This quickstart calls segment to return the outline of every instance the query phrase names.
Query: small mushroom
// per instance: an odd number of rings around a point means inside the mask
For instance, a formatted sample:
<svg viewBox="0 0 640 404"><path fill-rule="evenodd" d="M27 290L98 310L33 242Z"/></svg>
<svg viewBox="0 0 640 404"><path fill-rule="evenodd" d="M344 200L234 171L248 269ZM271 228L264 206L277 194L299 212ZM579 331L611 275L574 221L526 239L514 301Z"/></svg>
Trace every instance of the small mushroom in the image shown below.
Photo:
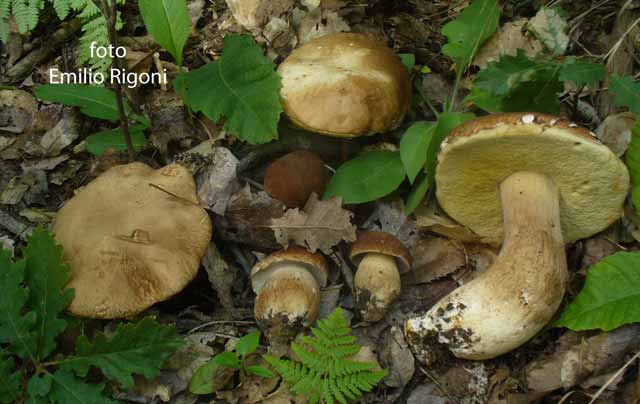
<svg viewBox="0 0 640 404"><path fill-rule="evenodd" d="M208 213L200 207L192 174L184 167L174 164L155 170L141 163L132 163L111 168L79 191L59 212L53 221L53 230L58 241L64 247L64 258L71 268L71 277L67 287L75 289L75 297L68 310L77 316L106 319L134 316L156 303L165 300L179 292L195 277L211 237L212 227Z"/></svg>
<svg viewBox="0 0 640 404"><path fill-rule="evenodd" d="M338 137L357 137L390 131L399 126L410 106L412 87L409 74L398 56L384 44L363 34L347 33L336 33L318 38L297 49L279 66L278 71L282 78L281 96L285 113L295 124L307 130Z"/></svg>
<svg viewBox="0 0 640 404"><path fill-rule="evenodd" d="M322 195L328 182L331 178L331 174L320 157L313 153L302 150L298 150L290 153L272 162L267 168L264 178L264 185L266 192L289 207L296 207L300 208L304 207L311 194L315 192L318 195Z"/></svg>
<svg viewBox="0 0 640 404"><path fill-rule="evenodd" d="M299 246L292 246L287 249L280 251L268 256L256 264L251 271L251 280L253 289L257 296L255 304L255 316L260 326L265 332L270 340L281 341L291 339L300 331L314 322L318 317L320 301L320 289L326 286L328 273L327 263L321 255L311 253Z"/></svg>
<svg viewBox="0 0 640 404"><path fill-rule="evenodd" d="M375 322L384 318L389 307L399 295L401 290L400 274L410 271L412 261L410 253L398 239L388 233L371 231L361 234L352 247L350 257L353 263L358 266L354 281L356 305L365 321Z"/></svg>
<svg viewBox="0 0 640 404"><path fill-rule="evenodd" d="M489 243L503 245L499 256L487 271L442 299L423 316L410 319L405 323L405 332L413 349L424 362L434 360L428 342L435 341L446 346L458 357L478 360L496 357L520 346L536 334L550 321L563 299L567 277L565 243L588 237L603 230L621 217L623 204L629 187L629 175L625 165L587 130L560 118L539 114L510 113L487 116L466 123L454 130L443 144L438 158L439 164L436 171L437 199L447 213Z"/></svg>

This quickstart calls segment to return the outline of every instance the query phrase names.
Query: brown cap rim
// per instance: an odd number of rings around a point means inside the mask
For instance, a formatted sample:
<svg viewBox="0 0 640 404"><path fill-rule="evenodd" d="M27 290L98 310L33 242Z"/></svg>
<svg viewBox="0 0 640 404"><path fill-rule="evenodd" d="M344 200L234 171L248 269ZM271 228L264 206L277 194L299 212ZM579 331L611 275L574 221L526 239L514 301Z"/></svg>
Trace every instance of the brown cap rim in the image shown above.
<svg viewBox="0 0 640 404"><path fill-rule="evenodd" d="M412 262L412 258L408 249L395 237L388 233L376 231L366 231L361 234L351 247L350 260L356 264L361 260L360 256L367 253L376 253L383 254L395 257L397 262L398 268L400 273L408 272L411 268Z"/></svg>
<svg viewBox="0 0 640 404"><path fill-rule="evenodd" d="M329 269L326 261L324 257L317 253L312 253L302 247L295 245L293 245L288 248L274 253L266 257L262 260L255 264L251 271L251 277L255 276L258 273L267 269L275 264L287 261L292 262L298 262L309 265L317 270L317 275L321 277L319 284L321 288L326 286Z"/></svg>

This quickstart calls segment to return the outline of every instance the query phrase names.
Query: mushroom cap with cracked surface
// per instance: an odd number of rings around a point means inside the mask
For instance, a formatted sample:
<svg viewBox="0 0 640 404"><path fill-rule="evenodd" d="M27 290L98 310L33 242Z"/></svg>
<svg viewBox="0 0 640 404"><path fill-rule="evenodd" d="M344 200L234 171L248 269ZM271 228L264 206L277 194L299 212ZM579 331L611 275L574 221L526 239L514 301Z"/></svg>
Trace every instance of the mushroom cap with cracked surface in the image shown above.
<svg viewBox="0 0 640 404"><path fill-rule="evenodd" d="M363 34L347 33L337 33L318 38L297 49L279 66L278 71L282 78L281 96L285 113L297 125L307 130L338 137L357 137L386 132L399 126L410 106L412 87L409 73L397 55L384 44Z"/></svg>
<svg viewBox="0 0 640 404"><path fill-rule="evenodd" d="M468 122L455 129L442 144L436 171L437 199L447 214L482 237L484 241L493 244L500 244L503 239L502 209L500 199L500 184L513 173L521 171L536 172L546 175L557 185L560 196L561 223L565 243L588 237L603 230L621 217L624 203L629 187L629 175L626 167L610 149L600 143L591 132L562 118L536 113L506 113L486 116Z"/></svg>
<svg viewBox="0 0 640 404"><path fill-rule="evenodd" d="M75 298L68 309L77 316L103 319L129 317L139 313L156 303L165 300L179 292L195 277L211 237L212 227L208 214L200 205L191 173L180 165L172 164L156 170L139 162L113 167L80 190L59 212L53 221L53 230L58 241L64 247L64 257L71 269L71 277L67 287L75 289Z"/></svg>

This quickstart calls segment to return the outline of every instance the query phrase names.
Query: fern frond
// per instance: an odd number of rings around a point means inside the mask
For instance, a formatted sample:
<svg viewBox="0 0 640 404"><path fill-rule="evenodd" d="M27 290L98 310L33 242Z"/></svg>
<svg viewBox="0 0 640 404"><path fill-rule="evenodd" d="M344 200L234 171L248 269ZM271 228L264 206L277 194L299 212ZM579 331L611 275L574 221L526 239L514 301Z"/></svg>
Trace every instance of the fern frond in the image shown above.
<svg viewBox="0 0 640 404"><path fill-rule="evenodd" d="M18 26L19 33L26 33L37 25L38 19L39 1L25 0L12 0L12 13Z"/></svg>
<svg viewBox="0 0 640 404"><path fill-rule="evenodd" d="M11 0L0 0L0 19L4 19L8 18L11 6Z"/></svg>
<svg viewBox="0 0 640 404"><path fill-rule="evenodd" d="M275 358L267 355L265 358L290 386L290 390L294 393L306 396L311 404L316 404L320 401L324 404L346 404L350 400L355 400L364 393L372 390L387 374L387 370L373 371L374 364L354 361L347 359L358 353L361 348L356 343L356 338L351 335L351 330L341 310L337 310L326 318L317 322L317 326L311 329L312 336L302 336L299 344L293 343L291 347L295 355L299 358L299 362Z"/></svg>
<svg viewBox="0 0 640 404"><path fill-rule="evenodd" d="M72 4L71 0L53 0L53 6L59 19L63 20L68 16L71 9Z"/></svg>

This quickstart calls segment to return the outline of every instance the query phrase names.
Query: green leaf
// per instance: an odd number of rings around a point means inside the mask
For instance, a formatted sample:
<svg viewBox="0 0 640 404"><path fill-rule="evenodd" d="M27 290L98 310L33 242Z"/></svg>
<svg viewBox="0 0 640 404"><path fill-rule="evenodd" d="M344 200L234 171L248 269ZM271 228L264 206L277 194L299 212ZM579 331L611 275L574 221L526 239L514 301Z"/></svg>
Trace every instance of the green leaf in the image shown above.
<svg viewBox="0 0 640 404"><path fill-rule="evenodd" d="M492 96L503 96L508 94L523 82L531 80L534 73L542 67L532 59L530 59L522 49L518 49L516 56L504 55L497 61L490 62L487 67L479 72L473 84L476 87Z"/></svg>
<svg viewBox="0 0 640 404"><path fill-rule="evenodd" d="M631 141L625 157L626 164L629 170L632 185L631 194L631 199L635 212L640 212L640 122L636 120L632 133Z"/></svg>
<svg viewBox="0 0 640 404"><path fill-rule="evenodd" d="M182 96L186 105L195 111L200 111L215 122L226 117L224 126L227 131L252 144L266 143L278 137L277 126L282 109L279 96L281 81L279 75L275 72L273 63L265 57L253 39L249 36L227 35L224 41L224 49L221 57L216 61L178 77L174 82L175 88Z"/></svg>
<svg viewBox="0 0 640 404"><path fill-rule="evenodd" d="M412 189L406 201L405 206L405 212L407 215L413 213L413 212L425 198L431 185L430 179L425 174L419 181L414 184Z"/></svg>
<svg viewBox="0 0 640 404"><path fill-rule="evenodd" d="M270 378L274 377L274 374L269 370L262 366L258 365L254 365L246 367L246 371L251 374L253 374L260 377L266 378Z"/></svg>
<svg viewBox="0 0 640 404"><path fill-rule="evenodd" d="M581 60L574 57L567 57L564 61L558 78L562 81L570 81L574 82L579 86L596 84L606 77L606 69L605 65Z"/></svg>
<svg viewBox="0 0 640 404"><path fill-rule="evenodd" d="M76 340L76 354L63 362L62 369L67 370L74 370L78 376L85 377L92 366L100 369L107 378L118 382L126 389L133 387L134 383L132 376L136 374L141 375L150 380L158 376L164 361L184 344L183 339L178 336L174 327L162 325L149 316L136 323L120 324L113 336L108 337L100 333L93 341L89 341L86 336L82 335Z"/></svg>
<svg viewBox="0 0 640 404"><path fill-rule="evenodd" d="M254 332L244 336L240 338L237 344L236 349L237 354L244 357L254 352L258 348L259 344L260 336L260 332Z"/></svg>
<svg viewBox="0 0 640 404"><path fill-rule="evenodd" d="M401 53L403 54L398 54L403 64L409 72L412 72L415 66L415 55L410 53Z"/></svg>
<svg viewBox="0 0 640 404"><path fill-rule="evenodd" d="M566 309L555 325L559 327L563 326L575 331L598 329L609 331L628 323L640 322L640 253L619 252L613 255L606 257L588 270L586 280L583 288L576 298Z"/></svg>
<svg viewBox="0 0 640 404"><path fill-rule="evenodd" d="M458 15L456 19L446 24L442 29L442 33L447 37L449 42L442 47L442 52L453 59L456 64L456 69L459 76L468 67L476 53L482 44L492 36L497 29L500 15L500 9L497 0L475 0Z"/></svg>
<svg viewBox="0 0 640 404"><path fill-rule="evenodd" d="M79 107L81 112L93 118L108 120L114 122L119 121L119 115L115 93L104 87L100 87L77 84L48 84L37 87L35 94L39 99L66 105ZM128 115L130 109L125 99L125 111Z"/></svg>
<svg viewBox="0 0 640 404"><path fill-rule="evenodd" d="M56 337L67 328L67 322L63 317L63 313L74 297L73 289L62 290L70 278L70 271L68 267L62 260L62 247L57 245L52 235L44 229L38 228L29 236L27 246L23 249L23 254L26 260L26 280L29 287L29 296L28 303L37 316L35 331L37 339L37 352L35 356L38 361L50 355L56 347Z"/></svg>
<svg viewBox="0 0 640 404"><path fill-rule="evenodd" d="M459 126L475 117L474 113L460 113L450 112L440 114L438 117L437 125L433 135L430 139L425 165L425 171L430 182L433 183L435 176L435 170L437 163L437 156L440 150L441 144L448 135L452 131Z"/></svg>
<svg viewBox="0 0 640 404"><path fill-rule="evenodd" d="M615 103L619 106L627 107L632 112L637 115L640 115L640 83L636 83L632 76L621 76L614 74L610 78L609 91L616 95Z"/></svg>
<svg viewBox="0 0 640 404"><path fill-rule="evenodd" d="M233 352L226 351L216 355L213 359L218 365L234 369L240 369L240 361L237 355Z"/></svg>
<svg viewBox="0 0 640 404"><path fill-rule="evenodd" d="M87 137L86 144L87 151L96 156L101 156L109 150L117 151L123 151L127 150L124 134L120 128L116 128L116 129L103 131L95 133ZM135 151L141 151L146 142L146 139L144 133L145 127L142 125L129 125L129 131Z"/></svg>
<svg viewBox="0 0 640 404"><path fill-rule="evenodd" d="M345 204L355 204L373 201L389 194L398 188L405 178L405 172L399 152L385 151L373 151L361 155L343 164L338 169L328 185L324 195L324 200L333 196L341 196Z"/></svg>
<svg viewBox="0 0 640 404"><path fill-rule="evenodd" d="M17 400L23 395L22 388L23 375L22 371L16 371L13 358L6 358L0 357L0 403L5 404L10 404L19 401Z"/></svg>
<svg viewBox="0 0 640 404"><path fill-rule="evenodd" d="M400 144L400 155L409 180L412 184L419 173L423 168L426 162L427 152L431 136L432 136L435 129L435 122L420 121L413 124L403 135Z"/></svg>
<svg viewBox="0 0 640 404"><path fill-rule="evenodd" d="M58 370L52 375L53 379L52 386L49 396L50 401L56 404L116 404L116 402L107 398L103 393L104 388L104 384L88 384L74 376L73 373L63 370Z"/></svg>
<svg viewBox="0 0 640 404"><path fill-rule="evenodd" d="M189 36L190 28L191 24L187 5L185 0L139 0L140 13L147 29L154 39L176 59L178 65L182 67L182 54L184 46Z"/></svg>
<svg viewBox="0 0 640 404"><path fill-rule="evenodd" d="M0 248L0 295L0 344L9 344L9 350L24 359L36 357L37 342L32 330L36 321L36 313L23 314L24 309L27 302L29 293L27 288L22 287L25 275L25 259L14 263L11 258L11 252Z"/></svg>
<svg viewBox="0 0 640 404"><path fill-rule="evenodd" d="M189 391L194 394L203 395L210 394L223 387L216 383L216 375L223 367L213 358L198 368L191 378L189 386Z"/></svg>
<svg viewBox="0 0 640 404"><path fill-rule="evenodd" d="M27 391L29 396L32 400L38 397L46 397L49 393L51 389L53 379L50 374L45 373L37 376L32 376L29 381L27 387ZM40 400L35 400L33 401L37 402Z"/></svg>

